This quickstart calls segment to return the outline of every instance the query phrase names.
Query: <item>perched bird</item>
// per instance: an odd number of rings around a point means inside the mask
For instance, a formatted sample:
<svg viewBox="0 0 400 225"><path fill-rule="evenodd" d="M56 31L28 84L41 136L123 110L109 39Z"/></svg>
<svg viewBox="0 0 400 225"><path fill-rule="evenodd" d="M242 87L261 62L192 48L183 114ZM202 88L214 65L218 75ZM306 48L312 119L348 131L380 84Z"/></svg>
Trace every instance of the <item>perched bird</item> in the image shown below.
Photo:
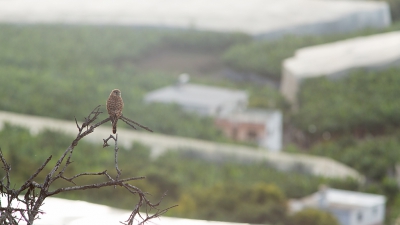
<svg viewBox="0 0 400 225"><path fill-rule="evenodd" d="M121 95L121 91L117 89L114 89L110 94L109 98L107 100L106 104L107 110L111 120L112 126L112 131L114 135L116 132L117 127L117 123L118 119L122 116L122 112L124 105Z"/></svg>

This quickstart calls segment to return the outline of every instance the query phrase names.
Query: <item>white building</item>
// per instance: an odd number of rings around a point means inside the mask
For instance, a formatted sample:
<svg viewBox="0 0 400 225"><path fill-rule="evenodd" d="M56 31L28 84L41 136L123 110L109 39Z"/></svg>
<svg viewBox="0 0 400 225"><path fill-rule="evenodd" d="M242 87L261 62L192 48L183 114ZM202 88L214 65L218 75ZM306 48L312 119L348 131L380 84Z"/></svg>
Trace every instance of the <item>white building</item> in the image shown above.
<svg viewBox="0 0 400 225"><path fill-rule="evenodd" d="M226 88L207 86L206 85L192 84L182 81L174 85L155 90L149 93L143 98L146 103L158 102L161 103L172 103L177 104L187 111L195 112L201 115L213 116L222 115L226 115L235 112L242 111L247 108L248 98L248 94L244 91L230 89Z"/></svg>
<svg viewBox="0 0 400 225"><path fill-rule="evenodd" d="M107 24L137 26L163 27L185 29L208 30L220 32L242 32L261 37L274 38L287 34L303 35L308 34L319 34L345 32L351 32L369 27L385 27L391 24L389 5L384 1L355 1L287 0L222 0L214 1L192 0L148 0L144 1L138 0L60 0L56 1L50 0L0 0L0 22L10 23L46 23L69 24Z"/></svg>
<svg viewBox="0 0 400 225"><path fill-rule="evenodd" d="M297 104L297 94L300 89L301 83L304 79L322 76L327 76L331 78L336 78L344 75L353 69L361 68L374 69L379 69L390 66L400 65L400 31L391 32L363 37L359 37L331 43L303 48L297 50L294 56L283 61L283 70L281 86L281 92L290 103Z"/></svg>
<svg viewBox="0 0 400 225"><path fill-rule="evenodd" d="M329 212L336 217L341 225L383 225L385 216L385 204L386 200L385 196L381 195L342 190L324 187L323 187L317 192L304 198L297 200L290 200L290 208L291 212L296 212L306 208L315 208Z"/></svg>
<svg viewBox="0 0 400 225"><path fill-rule="evenodd" d="M216 125L223 130L226 136L239 141L251 141L256 142L259 146L267 149L272 152L280 151L282 147L282 113L277 110L254 110L254 109L218 117L215 121Z"/></svg>
<svg viewBox="0 0 400 225"><path fill-rule="evenodd" d="M215 118L215 123L224 133L228 137L238 141L246 141L256 143L261 147L265 148L270 151L275 152L280 151L282 147L282 113L277 110L267 110L247 109L248 99L248 95L245 91L235 90L224 88L188 83L189 78L187 74L183 74L179 77L179 81L174 85L165 87L151 92L145 95L144 100L147 104L154 102L178 104L184 110L191 112L195 112L200 115L211 116Z"/></svg>

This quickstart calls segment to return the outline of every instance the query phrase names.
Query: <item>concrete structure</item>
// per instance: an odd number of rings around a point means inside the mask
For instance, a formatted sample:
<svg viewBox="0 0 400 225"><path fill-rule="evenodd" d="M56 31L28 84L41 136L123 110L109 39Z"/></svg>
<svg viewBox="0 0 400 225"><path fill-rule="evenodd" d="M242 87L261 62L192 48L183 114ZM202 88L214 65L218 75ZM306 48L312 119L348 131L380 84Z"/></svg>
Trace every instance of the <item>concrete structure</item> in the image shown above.
<svg viewBox="0 0 400 225"><path fill-rule="evenodd" d="M207 30L222 32L242 32L261 37L274 38L287 34L318 34L344 32L352 31L369 27L385 27L391 23L389 5L383 1L331 1L309 0L223 0L213 1L191 0L148 0L144 1L136 0L54 0L0 0L0 22L25 23L109 24L177 28Z"/></svg>
<svg viewBox="0 0 400 225"><path fill-rule="evenodd" d="M295 212L305 208L316 208L327 211L333 214L342 225L383 225L385 216L385 206L386 198L382 195L370 194L358 192L348 191L324 187L322 187L319 192L313 194L299 200L292 200L290 203L291 212Z"/></svg>
<svg viewBox="0 0 400 225"><path fill-rule="evenodd" d="M276 152L281 150L282 146L282 113L276 110L272 111L260 110L248 110L246 111L232 114L224 116L218 117L215 120L216 125L223 130L226 136L236 140L243 141L255 142L261 147L268 149L269 151Z"/></svg>
<svg viewBox="0 0 400 225"><path fill-rule="evenodd" d="M194 112L203 115L215 117L215 124L223 131L226 136L235 140L254 142L270 151L280 151L282 147L282 113L278 111L246 110L248 100L248 96L245 91L233 90L225 88L194 84L188 84L189 76L183 73L175 85L166 87L150 92L143 98L146 103L158 102L161 103L172 103L177 104L182 107L185 111Z"/></svg>
<svg viewBox="0 0 400 225"><path fill-rule="evenodd" d="M301 81L307 78L311 78L321 76L327 76L330 78L336 78L345 75L350 71L357 68L378 69L390 66L400 65L400 31L391 32L363 37L359 37L341 41L320 45L308 47L297 50L294 56L283 61L283 70L281 86L281 93L292 103L296 103L296 96L300 88Z"/></svg>
<svg viewBox="0 0 400 225"><path fill-rule="evenodd" d="M172 103L177 104L187 111L191 112L195 112L201 115L211 116L226 115L235 112L242 111L247 107L248 99L248 94L244 91L234 90L225 88L202 85L194 84L190 84L186 82L178 82L177 84L159 89L146 94L143 100L147 103L157 102L162 103Z"/></svg>
<svg viewBox="0 0 400 225"><path fill-rule="evenodd" d="M122 224L119 221L124 222L129 218L131 211L118 209L103 205L95 204L83 201L62 199L53 197L47 197L43 205L40 209L45 213L40 214L40 219L36 220L34 224L37 225L86 225L88 224L101 225L105 224L110 225ZM150 220L147 224L156 225L251 225L246 223L241 223L221 222L189 219L166 217L162 216L162 217ZM7 202L6 196L1 197L1 202L3 203ZM23 208L22 203L14 204L16 207ZM21 221L19 224L28 224ZM19 198L24 199L24 195Z"/></svg>
<svg viewBox="0 0 400 225"><path fill-rule="evenodd" d="M174 150L177 151L194 153L200 158L211 161L229 161L233 160L242 163L248 163L265 162L279 170L285 171L302 169L313 175L331 178L351 178L362 182L366 179L353 169L330 158L300 154L291 154L282 152L272 153L261 149L244 146L218 143L181 137L170 136L161 134L144 132L138 132L131 129L124 129L120 128L118 131L118 146L123 150L131 147L133 142L139 142L151 148L153 156L159 155L166 151ZM71 138L75 137L77 133L77 128L74 120L68 121L13 113L0 111L0 128L2 130L5 122L26 128L33 134L37 134L46 129L61 132L71 136ZM88 141L102 147L104 138L110 137L110 127L104 126L98 128L91 134L84 138L84 141ZM77 117L82 118L87 115L82 115Z"/></svg>

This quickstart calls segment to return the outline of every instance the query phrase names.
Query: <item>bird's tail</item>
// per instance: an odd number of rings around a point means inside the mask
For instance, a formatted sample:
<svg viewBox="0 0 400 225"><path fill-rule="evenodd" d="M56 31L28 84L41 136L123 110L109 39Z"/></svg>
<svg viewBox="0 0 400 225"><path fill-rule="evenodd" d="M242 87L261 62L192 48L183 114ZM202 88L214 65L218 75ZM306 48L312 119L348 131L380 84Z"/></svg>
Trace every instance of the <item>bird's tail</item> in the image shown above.
<svg viewBox="0 0 400 225"><path fill-rule="evenodd" d="M112 128L113 134L115 134L117 130L117 123L118 119L116 119L112 124Z"/></svg>

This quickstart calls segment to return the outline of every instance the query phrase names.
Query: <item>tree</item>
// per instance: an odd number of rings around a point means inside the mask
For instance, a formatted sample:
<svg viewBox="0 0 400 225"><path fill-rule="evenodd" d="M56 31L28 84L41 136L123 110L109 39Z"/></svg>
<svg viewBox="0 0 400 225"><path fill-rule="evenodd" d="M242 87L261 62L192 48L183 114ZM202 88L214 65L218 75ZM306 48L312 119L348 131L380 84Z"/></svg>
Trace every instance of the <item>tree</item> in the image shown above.
<svg viewBox="0 0 400 225"><path fill-rule="evenodd" d="M292 225L339 225L339 224L335 217L330 214L330 213L314 209L308 208L310 209L305 209L294 214L290 219Z"/></svg>
<svg viewBox="0 0 400 225"><path fill-rule="evenodd" d="M3 165L3 169L5 173L4 177L0 181L0 186L1 194L7 197L7 202L0 202L0 224L10 224L15 225L24 220L28 225L32 225L41 213L43 213L40 209L47 197L56 195L65 192L100 188L114 186L115 189L118 186L124 188L128 193L139 196L139 200L133 208L129 218L123 224L132 224L136 221L139 224L143 224L150 219L158 217L174 206L163 209L158 209L158 207L164 195L158 203L151 203L145 192L129 183L131 181L145 179L145 177L132 177L121 179L122 173L118 166L118 135L110 135L107 139L103 139L103 147L109 146L108 141L112 139L115 143L114 152L114 157L115 167L117 174L114 179L106 170L99 172L82 172L67 178L66 172L72 161L74 149L78 144L80 140L90 134L99 126L109 121L109 117L100 122L93 124L93 123L101 113L98 105L88 116L80 127L75 118L78 133L76 137L50 170L45 177L41 181L38 175L44 172L46 167L52 159L52 155L48 157L40 167L19 187L15 188L15 184L11 184L11 165L8 163L0 149L0 159ZM81 185L77 185L76 180L80 177L103 177L106 181ZM134 129L137 126L147 129L149 129L123 116L120 118ZM69 182L71 186L55 188L53 184L59 180L63 180ZM146 210L146 215L142 216L139 211L143 206ZM151 216L150 210L155 210Z"/></svg>
<svg viewBox="0 0 400 225"><path fill-rule="evenodd" d="M196 210L197 214L193 217L198 217L210 220L217 220L241 222L252 223L266 223L270 224L285 223L287 215L287 199L280 189L275 184L257 183L250 186L237 183L221 183L207 189L195 192L190 196L193 197L194 201L187 197L180 200L182 208L189 207ZM196 202L193 206L192 202Z"/></svg>

